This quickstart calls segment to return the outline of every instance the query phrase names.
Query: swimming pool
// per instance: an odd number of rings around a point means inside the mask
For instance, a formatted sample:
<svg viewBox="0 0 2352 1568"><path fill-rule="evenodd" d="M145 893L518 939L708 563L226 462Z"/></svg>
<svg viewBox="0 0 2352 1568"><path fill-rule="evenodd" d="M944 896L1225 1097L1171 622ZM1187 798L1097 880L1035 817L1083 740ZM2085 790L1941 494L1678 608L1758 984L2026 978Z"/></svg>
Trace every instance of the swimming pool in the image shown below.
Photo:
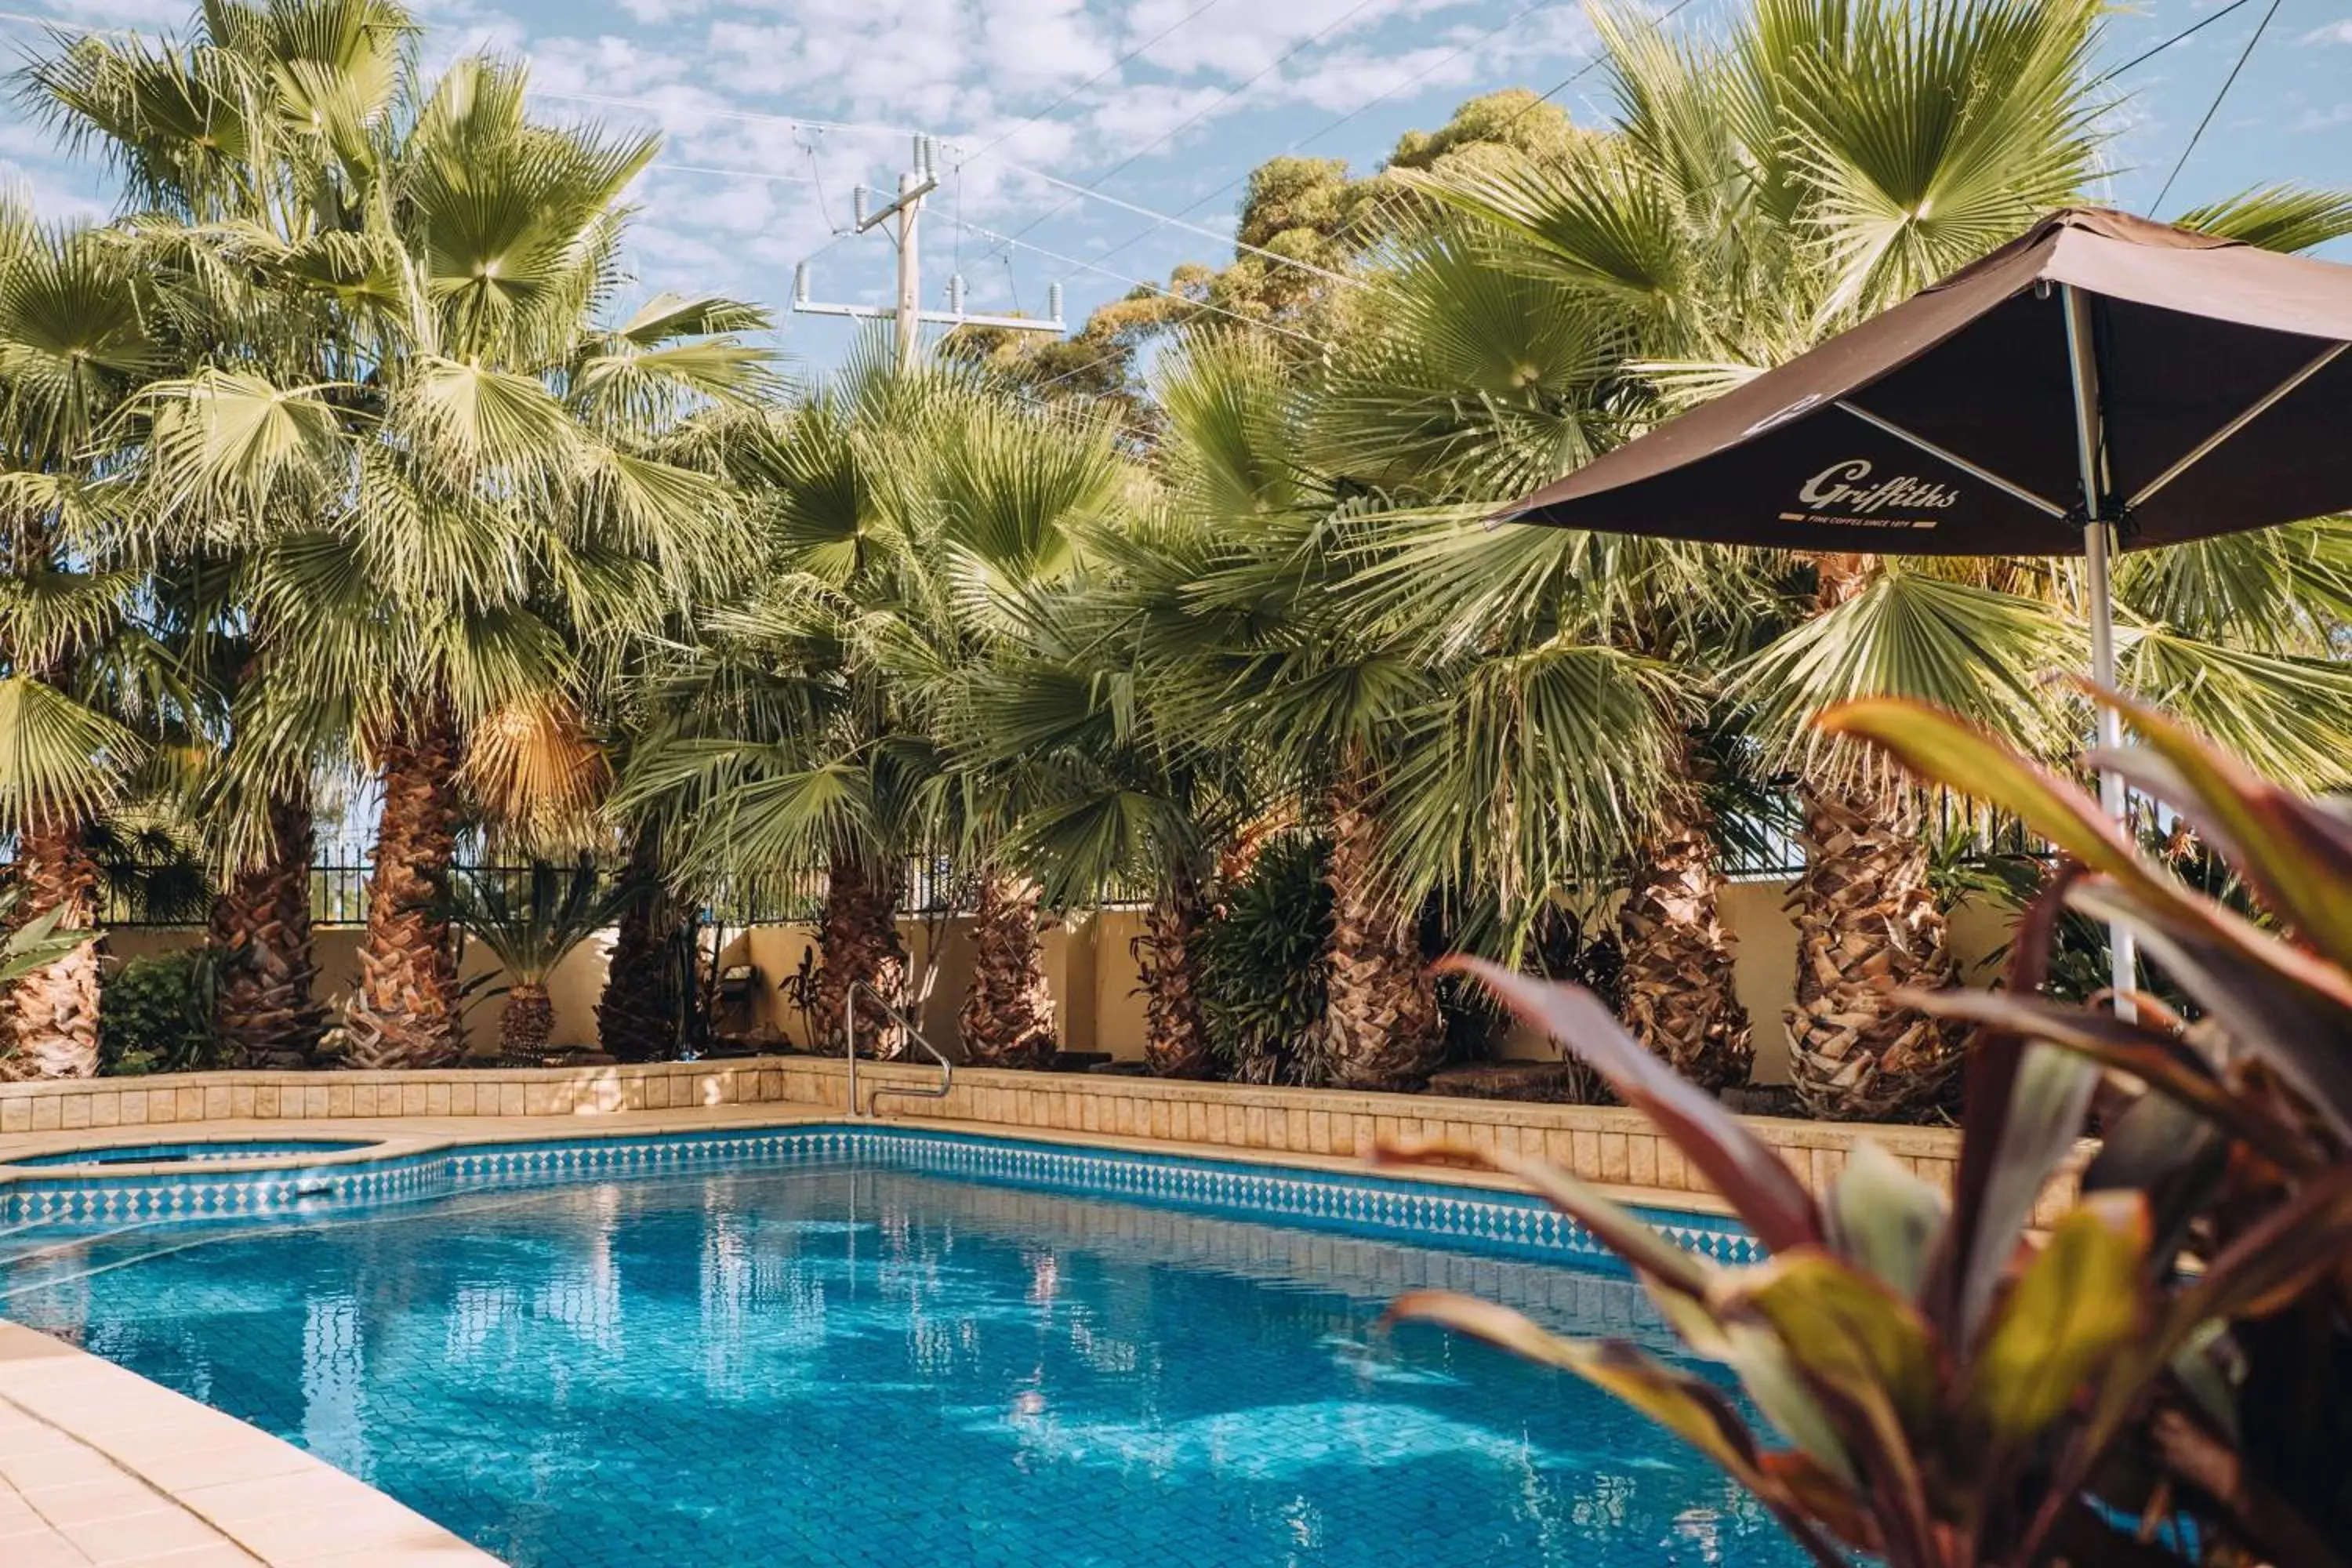
<svg viewBox="0 0 2352 1568"><path fill-rule="evenodd" d="M918 1134L826 1131L751 1139L650 1140L412 1157L364 1200L325 1194L249 1218L22 1219L0 1243L0 1309L296 1442L524 1568L617 1564L1069 1564L1095 1568L1727 1563L1771 1568L1801 1561L1752 1501L1687 1450L1597 1392L1420 1326L1377 1343L1370 1324L1398 1289L1439 1283L1507 1300L1561 1328L1671 1345L1631 1281L1587 1258L1589 1242L1508 1194ZM1727 1226L1690 1220L1705 1246L1746 1246Z"/></svg>

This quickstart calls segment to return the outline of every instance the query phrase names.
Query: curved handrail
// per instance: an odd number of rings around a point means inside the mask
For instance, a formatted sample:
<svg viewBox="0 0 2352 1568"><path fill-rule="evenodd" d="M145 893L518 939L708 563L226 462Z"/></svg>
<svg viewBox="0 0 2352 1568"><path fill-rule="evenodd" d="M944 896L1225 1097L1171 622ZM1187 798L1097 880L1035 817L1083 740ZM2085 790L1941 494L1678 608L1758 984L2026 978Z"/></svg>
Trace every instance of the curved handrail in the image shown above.
<svg viewBox="0 0 2352 1568"><path fill-rule="evenodd" d="M886 1097L943 1100L952 1089L953 1063L928 1037L890 1002L863 980L853 980L844 992L844 1015L847 1072L848 1113L852 1120L876 1114L874 1108ZM941 1079L934 1088L908 1089L886 1086L876 1089L861 1113L857 1094L857 1043L856 1013L857 994L863 990L872 1003L941 1068Z"/></svg>

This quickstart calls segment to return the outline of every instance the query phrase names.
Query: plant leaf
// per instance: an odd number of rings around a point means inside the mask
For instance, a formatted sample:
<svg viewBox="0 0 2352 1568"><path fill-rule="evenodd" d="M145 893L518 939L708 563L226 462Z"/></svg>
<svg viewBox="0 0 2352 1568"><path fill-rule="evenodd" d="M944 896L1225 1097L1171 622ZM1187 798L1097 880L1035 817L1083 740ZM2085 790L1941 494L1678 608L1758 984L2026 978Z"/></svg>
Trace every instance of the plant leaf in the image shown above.
<svg viewBox="0 0 2352 1568"><path fill-rule="evenodd" d="M1574 1176L1549 1163L1445 1140L1398 1139L1379 1145L1374 1163L1383 1165L1465 1164L1515 1176L1558 1210L1579 1221L1648 1281L1694 1300L1704 1300L1719 1270L1714 1264L1672 1243L1628 1210Z"/></svg>
<svg viewBox="0 0 2352 1568"><path fill-rule="evenodd" d="M1733 1206L1765 1245L1774 1250L1822 1243L1825 1235L1818 1208L1789 1168L1710 1096L1685 1079L1632 1038L1597 999L1580 987L1537 980L1483 960L1458 955L1441 962L1438 971L1468 974L1483 983L1529 1025L1541 1030L1601 1072L1625 1102L1647 1114Z"/></svg>
<svg viewBox="0 0 2352 1568"><path fill-rule="evenodd" d="M1872 1139L1859 1140L1824 1204L1833 1247L1840 1255L1855 1261L1906 1300L1918 1300L1933 1251L1947 1219L1947 1205L1939 1190L1906 1169Z"/></svg>
<svg viewBox="0 0 2352 1568"><path fill-rule="evenodd" d="M2024 1035L2142 1079L2160 1092L2200 1113L2267 1157L2294 1169L2306 1168L2320 1157L2298 1131L2261 1114L2248 1100L2229 1091L2208 1065L2177 1039L2100 1011L2003 992L1960 991L1928 993L1898 993L1899 1002L1937 1016L1969 1021Z"/></svg>
<svg viewBox="0 0 2352 1568"><path fill-rule="evenodd" d="M1398 1297L1381 1321L1425 1321L1478 1338L1524 1358L1576 1373L1622 1399L1697 1447L1745 1486L1765 1497L1776 1489L1761 1467L1759 1444L1719 1390L1701 1380L1671 1368L1624 1342L1573 1340L1552 1334L1516 1310L1451 1291L1413 1291Z"/></svg>
<svg viewBox="0 0 2352 1568"><path fill-rule="evenodd" d="M1966 1370L1965 1407L2005 1450L2036 1438L2072 1404L2080 1387L2147 1326L2149 1311L2143 1269L2150 1241L2147 1208L2138 1194L2109 1193L2088 1197L2053 1226L2049 1243L2030 1261L2000 1305Z"/></svg>
<svg viewBox="0 0 2352 1568"><path fill-rule="evenodd" d="M2069 901L2095 919L2136 926L2149 952L2223 1027L2235 1044L2262 1058L2307 1098L2340 1135L2352 1139L2352 1058L2339 1046L2352 1036L2352 977L2302 948L2262 935L2252 924L2212 906L2191 906L2184 916L2169 906L2153 910L2103 879L2093 879L2074 888Z"/></svg>
<svg viewBox="0 0 2352 1568"><path fill-rule="evenodd" d="M1843 1437L1859 1465L1871 1478L1881 1527L1908 1535L1924 1549L1929 1510L1914 1445L1932 1423L1938 1386L1936 1339L1924 1315L1876 1279L1816 1247L1789 1250L1739 1276L1719 1309L1727 1318L1750 1309L1768 1322L1797 1372L1830 1410L1847 1413Z"/></svg>
<svg viewBox="0 0 2352 1568"><path fill-rule="evenodd" d="M2077 682L2096 700L2114 708L2131 722L2145 747L2169 765L2170 778L2150 777L2127 752L2095 753L2096 764L2135 773L2134 781L2188 815L2301 936L2340 965L2352 966L2352 832L2326 814L2203 742L2181 726L2151 708L2084 682Z"/></svg>

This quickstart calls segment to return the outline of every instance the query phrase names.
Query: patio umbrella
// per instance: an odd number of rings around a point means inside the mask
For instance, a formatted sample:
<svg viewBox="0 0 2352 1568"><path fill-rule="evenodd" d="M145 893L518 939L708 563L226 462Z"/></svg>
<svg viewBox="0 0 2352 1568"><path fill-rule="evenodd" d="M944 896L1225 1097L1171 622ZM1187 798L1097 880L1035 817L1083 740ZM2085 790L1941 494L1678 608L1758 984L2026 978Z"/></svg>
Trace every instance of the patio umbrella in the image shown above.
<svg viewBox="0 0 2352 1568"><path fill-rule="evenodd" d="M2019 239L1899 305L1514 503L1496 517L1592 530L1811 552L1968 555L2085 555L2093 679L2115 684L2110 553L2275 525L2352 508L2352 268L2272 252L2100 208L2055 212ZM2128 932L2113 930L2114 981L2119 992L2135 982ZM2123 816L2123 781L2102 773L2103 804ZM2101 710L2100 742L2120 744L2117 716Z"/></svg>

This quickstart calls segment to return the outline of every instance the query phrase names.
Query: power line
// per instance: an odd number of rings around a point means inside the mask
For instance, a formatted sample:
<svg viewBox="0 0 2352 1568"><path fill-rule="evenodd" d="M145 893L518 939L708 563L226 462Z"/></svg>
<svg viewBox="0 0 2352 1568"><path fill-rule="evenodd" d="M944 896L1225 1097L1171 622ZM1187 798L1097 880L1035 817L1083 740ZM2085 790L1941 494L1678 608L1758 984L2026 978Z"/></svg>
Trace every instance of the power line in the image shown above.
<svg viewBox="0 0 2352 1568"><path fill-rule="evenodd" d="M2180 154L2148 210L2150 215L2162 206L2169 192L2280 6L2281 0L2272 1Z"/></svg>
<svg viewBox="0 0 2352 1568"><path fill-rule="evenodd" d="M1071 268L1093 272L1132 286L1167 293L1165 287L1153 280L1123 274L1086 260L1069 257L1040 246L952 217L948 220L981 237L1007 247L1017 247ZM1296 339L1319 348L1330 347L1325 341L1292 330L1259 321L1204 301L1185 300L1188 306L1214 314L1222 315L1251 326Z"/></svg>
<svg viewBox="0 0 2352 1568"><path fill-rule="evenodd" d="M1482 46L1537 12L1549 8L1559 0L1538 0L1423 68L1388 90L1370 100L1286 149L1292 153L1309 145L1409 88L1415 85L1444 66Z"/></svg>
<svg viewBox="0 0 2352 1568"><path fill-rule="evenodd" d="M2084 92L2090 92L2162 53L2198 32L2240 9L2251 0L2230 0L2230 3L2130 59L2103 73L2085 86Z"/></svg>
<svg viewBox="0 0 2352 1568"><path fill-rule="evenodd" d="M820 216L830 233L838 234L841 226L832 219L813 140L804 139L796 134L795 139L800 144L808 163L811 182L814 186Z"/></svg>
<svg viewBox="0 0 2352 1568"><path fill-rule="evenodd" d="M1262 247L1243 242L1230 235L1181 221L1181 214L1168 215L1006 160L998 160L1008 167L1086 196L1158 221L1144 232L1145 236L1170 226L1223 242L1231 242L1237 250L1255 254L1331 281L1353 287L1365 287L1363 280ZM1050 212L1019 231L1025 235L1054 214Z"/></svg>
<svg viewBox="0 0 2352 1568"><path fill-rule="evenodd" d="M1074 87L1050 105L999 135L967 157L974 159L987 153L1026 128L1038 122L1067 104L1081 93L1118 71L1163 40L1223 1L1205 0L1201 5L1092 77Z"/></svg>
<svg viewBox="0 0 2352 1568"><path fill-rule="evenodd" d="M1539 105L1549 100L1607 61L1610 57L1605 48L1597 52L1591 59L1533 100L1505 123L1504 130L1515 124ZM1677 0L1675 4L1651 22L1653 31L1662 29L1666 23L1694 2L1694 0Z"/></svg>
<svg viewBox="0 0 2352 1568"><path fill-rule="evenodd" d="M639 110L655 115L697 114L747 122L774 124L797 129L918 135L926 133L909 128L876 122L834 122L751 111L698 107L682 108L652 101L602 95L548 92L542 96ZM1070 192L1075 195L1103 202L1133 213L1167 223L1177 222L1177 218L1035 168L1000 157L997 161L1009 168ZM1330 280L1357 284L1361 281L1316 268L1311 264L1261 249L1258 253L1277 263L1320 274ZM1025 235L1069 205L1066 200L1018 232ZM1233 237L1206 229L1193 231L1221 241L1230 241ZM963 164L975 160L978 153L965 154L956 161L959 175ZM1127 161L1130 163L1152 150L1155 142ZM1160 139L1163 141L1185 127L1181 125ZM1119 171L1116 168L1099 178L1107 179ZM1245 249L1257 250L1257 247L1242 246ZM1374 0L1362 0L1366 5Z"/></svg>
<svg viewBox="0 0 2352 1568"><path fill-rule="evenodd" d="M720 167L660 161L646 164L647 169L690 173L711 175L756 178L780 183L819 185L821 194L821 183L807 176L761 173L754 174L749 172Z"/></svg>
<svg viewBox="0 0 2352 1568"><path fill-rule="evenodd" d="M1515 126L1528 114L1606 62L1609 57L1604 48L1578 68L1525 105L1498 128L1497 134ZM1407 192L1393 190L1341 226L1331 237L1333 243L1358 227L1378 220L1407 198ZM1653 30L1659 30L1695 0L1676 0L1674 5L1649 23Z"/></svg>
<svg viewBox="0 0 2352 1568"><path fill-rule="evenodd" d="M719 108L701 104L684 105L606 95L570 92L541 88L534 84L528 90L536 96L609 107L632 109L659 116L697 116L758 123L767 123L814 130L908 136L925 133L916 128L886 122L845 122Z"/></svg>
<svg viewBox="0 0 2352 1568"><path fill-rule="evenodd" d="M1318 32L1293 46L1245 80L1223 91L1201 109L1076 191L1076 195L1096 195L1095 187L1119 174L1260 80L1307 47L1315 46L1373 4L1376 0L1360 0ZM1067 198L1025 226L1018 233L1024 236L1070 205Z"/></svg>
<svg viewBox="0 0 2352 1568"><path fill-rule="evenodd" d="M1559 0L1538 0L1476 37L1427 65L1386 91L1283 148L1277 156L1297 152L1423 79L1451 61L1486 43L1534 13L1556 4ZM1222 241L1232 237L1181 221L1186 216L1247 182L1247 171L1198 198L1174 215L1161 216L1139 207L1131 209L1158 217L1159 221L1104 253L1107 257L1127 250L1167 226L1176 226ZM1307 265L1233 238L1235 247L1298 267ZM1362 279L1320 268L1307 268L1322 276L1361 287L1370 287Z"/></svg>
<svg viewBox="0 0 2352 1568"><path fill-rule="evenodd" d="M1023 248L1063 266L1096 273L1132 287L1162 289L1162 286L1153 280L1121 273L970 222L950 212L937 215L955 227L997 245ZM806 177L769 172L657 163L649 167L797 184L813 184ZM1330 346L1323 341L1290 329L1255 320L1204 301L1185 300L1189 308L1225 317L1265 331L1290 337L1320 349ZM1012 277L1009 254L1004 257L1009 280ZM1019 310L1017 286L1014 294L1014 309Z"/></svg>

